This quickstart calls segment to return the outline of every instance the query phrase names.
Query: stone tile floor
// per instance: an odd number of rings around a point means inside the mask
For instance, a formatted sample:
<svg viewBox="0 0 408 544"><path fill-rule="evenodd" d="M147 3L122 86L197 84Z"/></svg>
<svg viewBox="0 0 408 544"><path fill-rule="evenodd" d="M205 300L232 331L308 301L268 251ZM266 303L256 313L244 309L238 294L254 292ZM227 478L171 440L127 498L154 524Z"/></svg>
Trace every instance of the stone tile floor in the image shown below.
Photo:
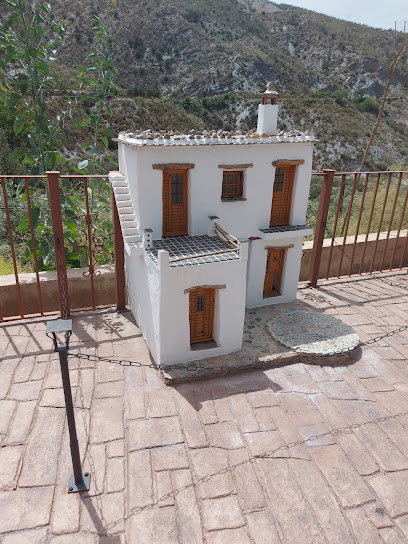
<svg viewBox="0 0 408 544"><path fill-rule="evenodd" d="M90 492L81 496L65 493L71 466L58 360L50 350L50 340L45 337L45 319L3 325L0 330L0 544L154 544L245 544L352 543L387 544L408 543L408 330L363 347L359 359L350 364L334 366L293 365L260 370L166 387L154 368L123 367L113 363L70 359L80 447L85 469L93 474ZM318 290L299 289L299 302L340 318L355 328L363 342L391 331L408 322L407 274L395 273L385 278L400 287L375 279L324 282ZM150 363L149 352L130 314L104 313L74 316L73 351Z"/></svg>

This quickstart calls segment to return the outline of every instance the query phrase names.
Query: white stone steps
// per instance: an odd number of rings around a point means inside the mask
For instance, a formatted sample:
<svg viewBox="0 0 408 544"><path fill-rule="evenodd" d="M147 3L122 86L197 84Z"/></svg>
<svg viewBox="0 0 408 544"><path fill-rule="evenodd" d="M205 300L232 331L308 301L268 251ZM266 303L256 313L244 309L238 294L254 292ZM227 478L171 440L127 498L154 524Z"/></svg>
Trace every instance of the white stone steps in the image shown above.
<svg viewBox="0 0 408 544"><path fill-rule="evenodd" d="M126 178L116 179L113 177L111 181L119 216L125 247L129 247L128 243L137 243L141 241L141 237L138 228L136 220L135 211L132 203L128 184Z"/></svg>

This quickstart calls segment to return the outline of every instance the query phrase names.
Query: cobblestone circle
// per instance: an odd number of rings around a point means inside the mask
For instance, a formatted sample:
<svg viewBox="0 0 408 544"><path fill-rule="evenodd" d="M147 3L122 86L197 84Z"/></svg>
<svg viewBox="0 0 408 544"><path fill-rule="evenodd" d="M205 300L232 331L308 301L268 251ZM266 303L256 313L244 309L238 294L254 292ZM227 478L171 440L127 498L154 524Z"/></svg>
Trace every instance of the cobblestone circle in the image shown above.
<svg viewBox="0 0 408 544"><path fill-rule="evenodd" d="M332 316L306 310L297 310L279 315L268 322L267 328L272 337L285 346L297 352L320 355L325 355L331 353L340 353L346 350L350 350L358 346L359 342L359 338L351 326Z"/></svg>

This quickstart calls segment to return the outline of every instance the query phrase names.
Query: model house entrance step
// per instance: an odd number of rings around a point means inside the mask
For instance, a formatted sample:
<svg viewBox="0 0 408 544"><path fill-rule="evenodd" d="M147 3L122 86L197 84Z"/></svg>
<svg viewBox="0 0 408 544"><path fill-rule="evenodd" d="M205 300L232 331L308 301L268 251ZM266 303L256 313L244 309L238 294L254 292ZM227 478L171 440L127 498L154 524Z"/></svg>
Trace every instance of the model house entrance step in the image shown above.
<svg viewBox="0 0 408 544"><path fill-rule="evenodd" d="M116 203L123 236L125 244L127 244L140 241L140 235L137 224L128 184L126 178L119 179L113 179L111 182Z"/></svg>
<svg viewBox="0 0 408 544"><path fill-rule="evenodd" d="M153 241L153 248L146 250L151 259L156 263L158 262L158 251L162 250L169 251L170 267L179 267L221 262L239 259L238 251L234 249L229 245L218 238L204 235L200 236L184 236L167 238Z"/></svg>

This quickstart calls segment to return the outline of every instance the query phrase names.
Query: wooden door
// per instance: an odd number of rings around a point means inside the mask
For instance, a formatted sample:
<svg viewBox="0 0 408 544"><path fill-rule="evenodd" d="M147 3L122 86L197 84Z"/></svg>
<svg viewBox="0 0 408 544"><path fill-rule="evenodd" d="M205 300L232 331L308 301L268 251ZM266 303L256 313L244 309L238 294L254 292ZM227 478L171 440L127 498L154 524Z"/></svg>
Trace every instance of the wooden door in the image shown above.
<svg viewBox="0 0 408 544"><path fill-rule="evenodd" d="M190 306L189 318L190 322L190 340L191 344L201 342L209 341L213 340L214 317L215 305L215 290L210 288L198 288L191 291L189 300Z"/></svg>
<svg viewBox="0 0 408 544"><path fill-rule="evenodd" d="M268 249L267 261L263 295L264 298L280 295L281 293L281 285L285 254L285 249Z"/></svg>
<svg viewBox="0 0 408 544"><path fill-rule="evenodd" d="M293 186L294 182L295 166L287 166L285 167L277 167L275 171L275 177L273 191L273 196L271 210L270 226L288 225L290 221L290 215L292 202Z"/></svg>
<svg viewBox="0 0 408 544"><path fill-rule="evenodd" d="M176 170L172 171L163 171L163 237L188 235L188 183L187 170Z"/></svg>

